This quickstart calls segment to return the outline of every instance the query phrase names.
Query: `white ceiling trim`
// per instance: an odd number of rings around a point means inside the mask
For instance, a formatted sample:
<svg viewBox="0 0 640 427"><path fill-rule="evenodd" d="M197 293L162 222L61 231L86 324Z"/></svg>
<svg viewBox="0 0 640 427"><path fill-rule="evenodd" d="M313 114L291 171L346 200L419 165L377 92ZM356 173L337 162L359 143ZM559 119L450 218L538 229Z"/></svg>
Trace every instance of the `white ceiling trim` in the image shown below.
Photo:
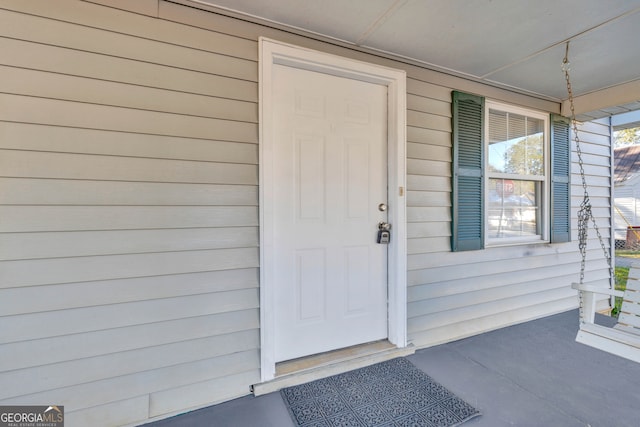
<svg viewBox="0 0 640 427"><path fill-rule="evenodd" d="M230 17L262 25L311 38L322 41L328 41L343 46L355 47L354 43L349 41L316 32L300 27L285 24L266 18L244 12L240 12L231 8L217 5L213 5L205 0L169 0L171 2L197 8Z"/></svg>
<svg viewBox="0 0 640 427"><path fill-rule="evenodd" d="M407 0L395 0L393 4L375 20L361 36L356 40L355 44L359 46L363 44L375 30L379 28L385 21L407 2Z"/></svg>
<svg viewBox="0 0 640 427"><path fill-rule="evenodd" d="M636 80L601 90L574 97L574 106L576 116L583 114L588 114L592 112L626 104L632 104L640 101L639 97L640 91L640 80ZM571 116L570 101L565 99L561 106L561 115L566 116Z"/></svg>

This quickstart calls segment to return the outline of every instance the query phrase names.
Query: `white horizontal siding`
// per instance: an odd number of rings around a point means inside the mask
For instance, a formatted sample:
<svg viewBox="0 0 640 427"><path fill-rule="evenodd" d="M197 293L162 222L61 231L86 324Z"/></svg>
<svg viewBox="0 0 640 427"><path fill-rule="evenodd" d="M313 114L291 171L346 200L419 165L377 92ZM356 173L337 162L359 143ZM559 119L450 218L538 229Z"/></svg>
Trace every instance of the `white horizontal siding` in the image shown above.
<svg viewBox="0 0 640 427"><path fill-rule="evenodd" d="M4 65L70 75L93 78L102 81L112 81L142 86L231 99L251 102L255 100L257 89L257 82L237 79L167 66L143 62L115 56L107 56L87 51L79 51L74 49L43 44L33 42L0 37L0 49L4 52L12 51L12 55L3 61Z"/></svg>
<svg viewBox="0 0 640 427"><path fill-rule="evenodd" d="M576 249L568 245L538 245L524 245L522 246L512 246L491 248L476 252L474 257L466 262L475 265L482 265L486 262L506 259L504 260L514 259L522 257L526 258L534 254L533 249L535 249L535 256L546 256L552 254L560 256L565 253L572 253L577 256ZM408 263L409 277L415 270L438 268L443 268L438 272L447 271L452 267L459 266L458 262L459 253L453 252L442 252L438 257L434 257L428 254L416 254L408 256ZM591 234L588 243L589 251L597 249L601 252L597 238ZM609 234L604 229L605 237ZM458 274L453 270L453 274Z"/></svg>
<svg viewBox="0 0 640 427"><path fill-rule="evenodd" d="M560 281L551 289L546 289L548 282L543 287L539 286L535 293L525 291L520 293L503 289L500 296L481 298L481 295L465 295L466 304L463 300L456 304L451 302L443 301L446 310L412 317L408 323L408 328L411 333L421 331L423 322L427 322L434 329L450 325L452 317L456 319L456 323L467 322L472 322L479 318L490 316L506 310L510 310L544 304L567 298L575 297L575 293L570 286L566 286L566 282ZM436 305L439 300L429 302Z"/></svg>
<svg viewBox="0 0 640 427"><path fill-rule="evenodd" d="M474 318L473 321L464 320L453 322L436 329L411 333L416 342L427 342L433 345L447 342L482 333L499 328L523 322L536 318L547 316L551 313L557 313L576 308L577 300L575 293L566 298L553 300L543 304L534 302L530 305L519 305L512 301L505 301L502 307L497 310L494 309L494 314Z"/></svg>
<svg viewBox="0 0 640 427"><path fill-rule="evenodd" d="M140 396L131 398L69 413L65 414L65 421L71 425L102 425L107 418L113 425L130 425L135 423L148 417L148 405L149 400L148 396Z"/></svg>
<svg viewBox="0 0 640 427"><path fill-rule="evenodd" d="M257 248L237 248L233 249L195 250L189 251L97 256L88 256L69 258L53 258L29 260L3 261L0 270L0 274L3 278L2 288L47 285L45 284L117 279L131 277L139 277L168 274L180 274L194 272L254 267L258 266Z"/></svg>
<svg viewBox="0 0 640 427"><path fill-rule="evenodd" d="M130 206L256 206L258 202L257 186L252 183L248 185L203 183L196 185L188 183L112 181L102 180L37 179L30 178L0 178L0 187L4 188L0 195L0 203L10 205L66 205L107 206L111 205Z"/></svg>
<svg viewBox="0 0 640 427"><path fill-rule="evenodd" d="M258 340L257 331L251 330L237 333L220 335L199 339L152 346L139 349L106 354L87 358L70 360L58 363L48 364L48 375L38 378L31 369L18 369L2 374L6 381L14 386L0 391L0 398L7 398L18 395L27 395L42 390L57 389L75 385L79 383L88 383L155 369L203 360L225 355L230 349L234 352L241 351L243 347L238 346L238 342L245 342L247 349L254 348ZM75 372L72 377L68 375L69 370Z"/></svg>
<svg viewBox="0 0 640 427"><path fill-rule="evenodd" d="M243 59L187 46L182 46L141 37L120 33L111 28L102 29L86 26L84 21L78 24L50 19L50 15L42 17L10 11L1 11L0 16L0 25L3 29L3 35L11 38L49 44L70 49L130 59L151 64L158 64L216 75L227 76L237 79L253 81L257 81L257 68L254 60ZM77 14L76 19L82 19L82 15ZM69 20L70 16L65 16L65 20Z"/></svg>
<svg viewBox="0 0 640 427"><path fill-rule="evenodd" d="M253 384L259 381L259 372L256 370L252 372L244 371L234 375L233 372L222 378L217 378L191 383L186 385L152 393L150 397L150 416L154 417L177 412L190 405L207 406L227 400L231 397L238 397L248 394L247 384ZM252 358L246 361L239 355L233 361L234 367L247 369L259 362L259 353L254 353Z"/></svg>
<svg viewBox="0 0 640 427"><path fill-rule="evenodd" d="M254 247L258 245L258 227L220 227L218 228L158 229L146 230L78 231L73 233L59 232L5 233L2 238L4 243L0 248L0 260L15 260L103 255L187 251Z"/></svg>
<svg viewBox="0 0 640 427"><path fill-rule="evenodd" d="M2 356L0 363L0 404L54 401L65 406L69 425L118 425L139 423L160 415L242 395L259 379L257 42L76 0L55 2L6 2L0 12L0 113L0 312ZM145 14L157 15L158 1L130 6Z"/></svg>
<svg viewBox="0 0 640 427"><path fill-rule="evenodd" d="M640 196L640 192L630 185L626 187L615 187L615 220L616 238L619 239L626 240L627 228L630 226L636 226L639 224L640 212L638 200Z"/></svg>
<svg viewBox="0 0 640 427"><path fill-rule="evenodd" d="M48 205L43 207L7 205L0 207L0 232L68 231L87 230L111 230L136 229L215 227L236 226L257 226L257 208L252 206L192 206L188 207L176 206L54 206Z"/></svg>
<svg viewBox="0 0 640 427"><path fill-rule="evenodd" d="M248 267L248 269L211 271L185 274L102 280L87 282L47 285L32 287L9 288L0 290L2 297L1 307L3 314L12 315L35 313L50 311L62 311L67 309L143 301L148 301L151 294L155 299L159 299L258 288L257 269ZM234 297L235 293L225 294L227 298ZM17 332L6 331L6 333L16 334Z"/></svg>
<svg viewBox="0 0 640 427"><path fill-rule="evenodd" d="M38 15L42 15L56 19L81 23L97 28L101 28L123 34L160 41L171 44L246 59L258 61L257 42L218 31L203 30L194 26L194 22L179 27L180 31L176 32L176 26L166 19L171 18L170 14L163 19L147 20L142 21L130 13L118 9L123 9L158 17L161 9L166 9L163 4L158 5L158 0L137 0L133 4L127 0L92 0L88 3L99 3L117 8L101 8L99 14L94 13L95 7L86 3L62 2L44 13L42 6L24 5L16 6L19 10ZM178 6L177 10L186 9ZM208 17L204 14L206 22ZM196 11L196 16L201 15Z"/></svg>
<svg viewBox="0 0 640 427"><path fill-rule="evenodd" d="M5 66L0 66L0 90L4 93L22 94L54 99L120 106L144 110L159 111L178 114L242 121L257 122L257 106L254 102L232 100L209 96L183 93L116 82L98 81L93 79Z"/></svg>
<svg viewBox="0 0 640 427"><path fill-rule="evenodd" d="M255 347L258 336L248 337L246 342L239 339L229 341L231 354L185 363L163 367L56 389L55 392L48 390L3 400L3 404L12 405L34 405L53 397L61 401L73 401L75 410L85 409L93 411L100 406L120 401L136 399L143 395L149 403L156 392L160 395L171 393L180 394L180 390L207 384L208 391L195 398L200 406L205 399L211 403L239 396L248 393L246 384L255 383L259 378L258 371L250 369L258 363L258 353L256 349L242 350L247 347ZM102 419L101 425L118 425L110 418ZM187 399L180 401L181 408L186 408L189 400L194 395L189 395ZM162 408L156 408L153 416L161 414ZM36 383L39 376L35 375L30 379ZM152 413L147 405L146 414ZM69 411L71 417L76 411ZM68 410L65 405L65 415ZM99 370L100 366L93 368Z"/></svg>
<svg viewBox="0 0 640 427"><path fill-rule="evenodd" d="M636 226L640 225L640 188L638 188L638 176L633 176L628 180L620 183L616 183L614 191L614 204L616 209L614 209L616 239L627 240L627 228L630 226Z"/></svg>
<svg viewBox="0 0 640 427"><path fill-rule="evenodd" d="M54 144L58 153L75 153L161 159L190 160L229 163L240 163L257 164L258 150L256 143L241 144L234 142L168 136L152 134L126 133L93 129L87 129L16 123L0 122L0 148L8 149L38 151L47 151Z"/></svg>
<svg viewBox="0 0 640 427"><path fill-rule="evenodd" d="M195 116L183 116L169 113L93 104L9 94L0 94L0 107L3 111L4 121L106 130L136 133L151 134L243 142L257 142L257 124Z"/></svg>
<svg viewBox="0 0 640 427"><path fill-rule="evenodd" d="M8 176L24 178L38 178L84 180L107 180L141 182L158 182L255 185L257 178L257 166L233 163L220 163L213 165L207 162L161 159L149 159L78 154L40 152L15 150L5 150L0 161L0 167Z"/></svg>
<svg viewBox="0 0 640 427"><path fill-rule="evenodd" d="M256 289L242 289L204 294L185 295L177 297L152 299L107 305L97 305L71 309L45 311L7 317L3 323L6 327L0 335L0 342L8 343L81 333L133 326L143 324L243 310L258 308L258 293ZM74 305L73 301L68 303L65 300L64 305ZM54 302L53 306L61 304Z"/></svg>
<svg viewBox="0 0 640 427"><path fill-rule="evenodd" d="M552 281L560 277L566 284L576 280L576 273L567 269L573 265L573 257L565 257L564 263L559 263L544 269L542 274L530 281L519 276L515 270L501 272L497 274L487 273L480 275L473 281L469 281L467 277L460 275L460 277L446 277L441 280L430 281L424 278L430 270L412 272L411 282L418 282L420 285L415 285L409 303L416 307L416 312L424 313L423 309L429 305L431 300L445 298L453 304L460 304L454 299L459 298L460 301L465 301L468 294L478 295L479 301L484 298L502 298L502 288L516 286L525 286L522 290L528 292L533 283L539 280ZM594 266L600 269L606 266L605 262L597 261L595 252L588 260L594 262ZM588 271L590 279L601 279L604 273L599 270ZM436 305L433 309L440 312L440 308ZM470 268L475 267L470 264Z"/></svg>
<svg viewBox="0 0 640 427"><path fill-rule="evenodd" d="M22 341L4 345L7 352L15 352L24 356L12 364L13 369L22 369L47 364L87 358L156 346L201 339L217 335L224 335L256 328L258 324L258 316L254 309L226 312L172 320L170 319L152 323L131 326L125 329L112 329L84 332L36 340ZM9 365L7 360L0 367L2 371ZM48 353L37 351L43 347L48 348Z"/></svg>

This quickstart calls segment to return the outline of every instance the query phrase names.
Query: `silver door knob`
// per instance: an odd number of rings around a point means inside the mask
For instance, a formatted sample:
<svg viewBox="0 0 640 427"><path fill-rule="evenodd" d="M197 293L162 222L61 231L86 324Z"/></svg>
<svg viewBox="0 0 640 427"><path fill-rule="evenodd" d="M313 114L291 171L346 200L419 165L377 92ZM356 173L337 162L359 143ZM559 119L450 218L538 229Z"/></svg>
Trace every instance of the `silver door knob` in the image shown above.
<svg viewBox="0 0 640 427"><path fill-rule="evenodd" d="M383 212L387 210L387 205L384 203L380 203L378 206L379 211Z"/></svg>
<svg viewBox="0 0 640 427"><path fill-rule="evenodd" d="M379 222L378 226L379 230L383 230L388 231L391 229L391 224L384 222Z"/></svg>

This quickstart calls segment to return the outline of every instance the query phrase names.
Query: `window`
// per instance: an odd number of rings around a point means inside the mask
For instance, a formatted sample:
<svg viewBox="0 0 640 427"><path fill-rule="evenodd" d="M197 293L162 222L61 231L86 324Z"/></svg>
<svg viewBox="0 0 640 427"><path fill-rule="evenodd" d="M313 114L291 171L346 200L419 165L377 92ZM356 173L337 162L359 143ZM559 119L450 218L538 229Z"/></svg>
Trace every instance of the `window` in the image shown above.
<svg viewBox="0 0 640 427"><path fill-rule="evenodd" d="M452 251L483 249L485 246L549 241L553 243L570 241L569 201L570 149L568 119L489 101L477 96L454 91L452 106L453 141L452 164Z"/></svg>
<svg viewBox="0 0 640 427"><path fill-rule="evenodd" d="M548 120L546 115L511 107L507 105L487 102L486 109L486 166L485 202L486 210L486 243L490 245L547 240L548 211L543 208L548 205L548 185L547 148L548 142Z"/></svg>

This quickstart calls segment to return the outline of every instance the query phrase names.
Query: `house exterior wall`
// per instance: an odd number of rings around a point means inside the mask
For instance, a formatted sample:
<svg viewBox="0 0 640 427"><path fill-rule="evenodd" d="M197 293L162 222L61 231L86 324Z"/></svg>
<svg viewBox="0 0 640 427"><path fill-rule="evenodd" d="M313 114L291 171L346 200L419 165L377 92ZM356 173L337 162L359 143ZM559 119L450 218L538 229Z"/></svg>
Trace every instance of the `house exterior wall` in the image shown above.
<svg viewBox="0 0 640 427"><path fill-rule="evenodd" d="M64 404L69 425L132 425L248 394L250 385L259 381L258 214L258 40L259 35L335 54L407 70L407 102L408 339L417 347L428 346L573 308L578 302L570 286L579 271L576 240L569 244L515 246L456 253L450 252L451 190L451 90L456 89L547 112L559 112L557 104L292 34L161 0L40 1L2 0L0 4L0 94L0 347L0 404ZM585 124L583 152L596 215L606 237L610 232L610 129L603 123ZM608 286L608 272L597 242L591 244L588 282ZM574 175L574 207L580 203L580 179Z"/></svg>
<svg viewBox="0 0 640 427"><path fill-rule="evenodd" d="M626 240L627 234L627 229L629 225L634 226L640 225L640 202L639 204L640 194L639 181L637 177L634 177L624 182L615 185L614 194L614 198L616 210L614 210L615 228L615 238L621 240Z"/></svg>

